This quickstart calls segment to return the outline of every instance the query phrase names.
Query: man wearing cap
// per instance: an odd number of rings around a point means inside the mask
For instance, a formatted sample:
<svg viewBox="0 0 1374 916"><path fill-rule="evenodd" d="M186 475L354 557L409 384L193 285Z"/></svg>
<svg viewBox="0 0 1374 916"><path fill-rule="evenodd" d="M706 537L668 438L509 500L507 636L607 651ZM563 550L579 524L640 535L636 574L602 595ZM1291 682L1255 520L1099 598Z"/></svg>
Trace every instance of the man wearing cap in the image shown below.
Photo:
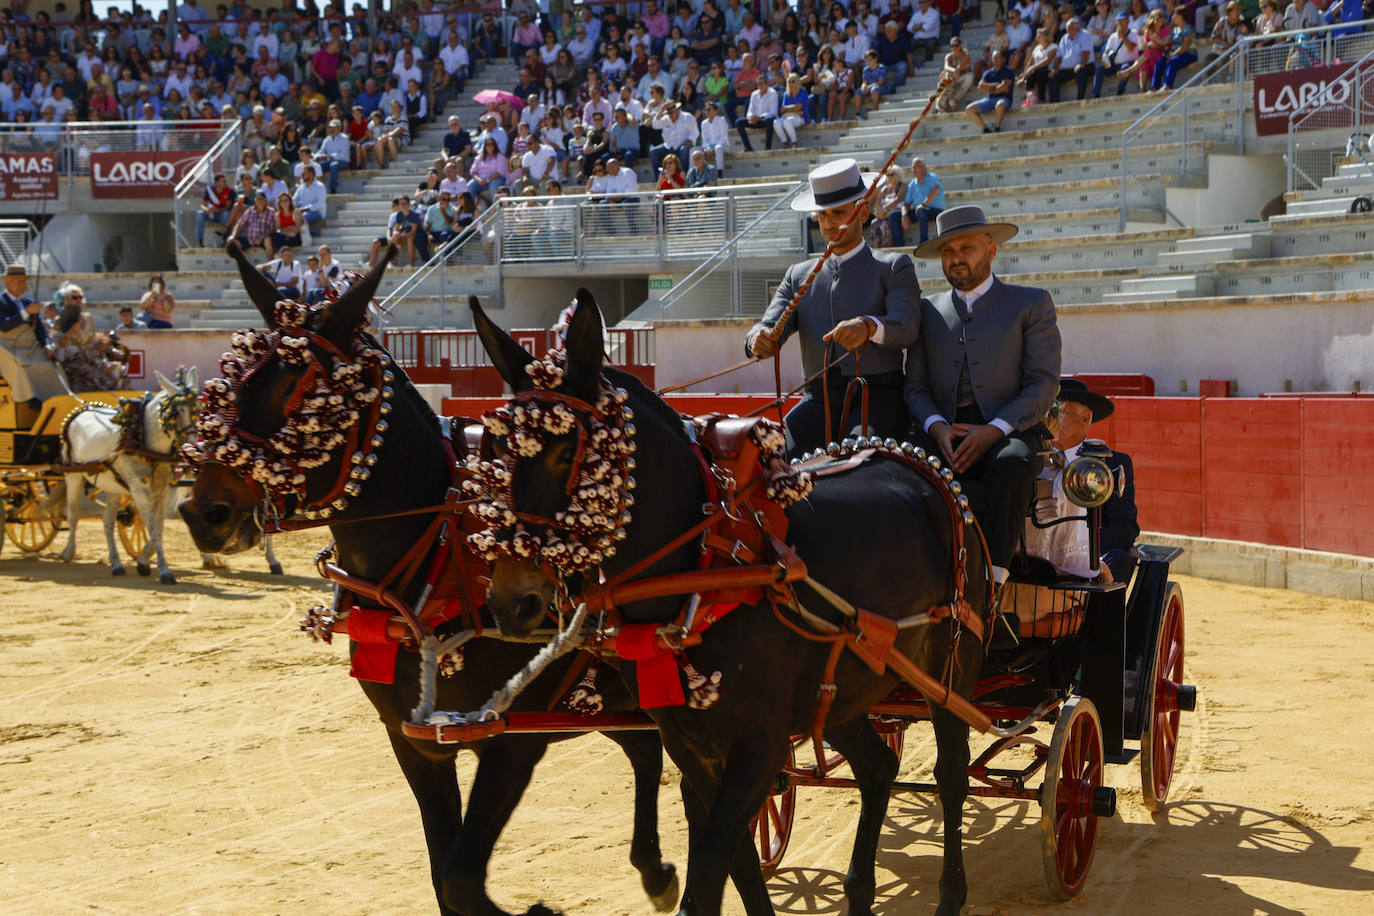
<svg viewBox="0 0 1374 916"><path fill-rule="evenodd" d="M25 295L27 288L27 273L24 265L12 264L6 268L4 282L5 290L0 295L0 376L10 384L13 401L38 409L43 399L67 392L55 365L39 303Z"/></svg>
<svg viewBox="0 0 1374 916"><path fill-rule="evenodd" d="M318 164L329 172L329 193L338 193L339 172L349 167L351 150L348 138L342 133L342 123L337 119L331 119L327 124L325 137L320 140L316 156Z"/></svg>
<svg viewBox="0 0 1374 916"><path fill-rule="evenodd" d="M999 244L1014 236L1018 228L1008 223L988 223L980 206L947 208L937 219L937 236L915 249L916 258L939 259L952 289L921 300L919 337L906 356L905 402L918 429L913 441L944 460L965 485L986 538L998 582L1005 581L1007 564L1020 534L1031 501L1044 430L1041 421L1054 403L1060 375L1061 343L1053 301L1046 290L1005 284L994 276L991 266Z"/></svg>
<svg viewBox="0 0 1374 916"><path fill-rule="evenodd" d="M747 334L746 350L759 358L771 357L793 332L799 334L804 375L810 379L803 400L786 415L790 451L795 454L823 446L833 439L862 433L861 399L856 397L848 414L843 416L845 389L859 372L869 385L868 434L886 437L903 436L908 421L902 395L903 350L915 342L920 321L918 309L919 285L909 256L871 250L864 242L863 229L870 212L864 196L876 176L862 173L855 159L843 158L817 166L809 175L809 188L792 200L791 209L813 214L833 251L783 328L776 325L815 265L814 258L790 266L762 318ZM862 348L862 364L853 352Z"/></svg>
<svg viewBox="0 0 1374 916"><path fill-rule="evenodd" d="M655 177L668 153L676 154L680 162L688 161L690 150L699 137L699 130L696 120L692 114L681 109L677 103L671 100L664 106L662 115L653 119L652 126L661 132L662 139L661 143L651 148L649 155Z"/></svg>
<svg viewBox="0 0 1374 916"><path fill-rule="evenodd" d="M1118 13L1115 18L1115 30L1106 40L1100 59L1096 66L1091 97L1095 99L1101 97L1103 81L1107 76L1114 75L1118 77L1117 95L1124 95L1128 85L1124 74L1132 66L1139 56L1139 40L1137 34L1130 29L1129 16L1125 13Z"/></svg>
<svg viewBox="0 0 1374 916"><path fill-rule="evenodd" d="M1137 561L1132 549L1139 532L1134 494L1134 474L1130 456L1114 450L1105 462L1115 471L1123 467L1125 484L1120 495L1114 493L1102 507L1100 539L1101 560L1110 573L1111 581L1128 581ZM1084 382L1072 378L1062 378L1060 384L1058 399L1060 406L1059 432L1053 441L1054 447L1063 452L1066 464L1077 457L1079 448L1088 435L1091 424L1109 417L1114 411L1114 404L1106 397L1090 390Z"/></svg>

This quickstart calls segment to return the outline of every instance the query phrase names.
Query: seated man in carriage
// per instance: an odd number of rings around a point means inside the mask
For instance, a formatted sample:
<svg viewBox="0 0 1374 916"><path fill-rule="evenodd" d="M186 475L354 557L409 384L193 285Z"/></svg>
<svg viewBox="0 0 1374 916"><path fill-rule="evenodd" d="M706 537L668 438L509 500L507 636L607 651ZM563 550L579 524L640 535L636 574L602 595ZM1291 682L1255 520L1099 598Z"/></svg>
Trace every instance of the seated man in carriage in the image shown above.
<svg viewBox="0 0 1374 916"><path fill-rule="evenodd" d="M36 411L47 398L68 393L54 358L38 303L25 295L27 288L27 273L22 265L12 264L5 269L5 292L0 293L0 376L10 385L13 402Z"/></svg>
<svg viewBox="0 0 1374 916"><path fill-rule="evenodd" d="M1061 343L1053 301L1046 290L1003 283L991 272L998 245L1017 233L1016 225L988 222L980 206L948 208L937 217L937 236L916 248L916 257L941 260L944 274L953 289L921 300L919 337L907 353L904 399L917 428L912 440L946 463L965 487L985 536L997 583L1005 582L1012 552L1021 537L1047 432L1042 421L1055 400L1060 375Z"/></svg>

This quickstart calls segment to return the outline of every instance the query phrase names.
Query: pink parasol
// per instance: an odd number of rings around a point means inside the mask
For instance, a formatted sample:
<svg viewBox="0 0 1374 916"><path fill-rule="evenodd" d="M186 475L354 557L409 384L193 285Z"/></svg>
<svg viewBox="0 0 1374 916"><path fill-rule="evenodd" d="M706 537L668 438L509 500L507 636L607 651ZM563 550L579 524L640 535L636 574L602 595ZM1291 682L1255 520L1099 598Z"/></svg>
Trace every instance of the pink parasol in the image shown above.
<svg viewBox="0 0 1374 916"><path fill-rule="evenodd" d="M505 102L515 109L523 109L525 102L513 93L496 89L484 89L473 95L473 100L482 104Z"/></svg>

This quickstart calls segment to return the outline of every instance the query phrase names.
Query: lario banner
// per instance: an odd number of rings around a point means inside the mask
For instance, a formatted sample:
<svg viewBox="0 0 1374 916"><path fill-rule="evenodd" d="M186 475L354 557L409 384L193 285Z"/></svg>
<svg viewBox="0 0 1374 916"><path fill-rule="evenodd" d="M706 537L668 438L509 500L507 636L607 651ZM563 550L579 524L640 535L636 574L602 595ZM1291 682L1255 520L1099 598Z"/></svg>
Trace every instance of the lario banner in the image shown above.
<svg viewBox="0 0 1374 916"><path fill-rule="evenodd" d="M1357 76L1342 78L1350 68L1348 62L1310 67L1286 72L1257 75L1254 80L1254 105L1257 133L1262 136L1287 133L1290 115L1301 107L1312 114L1299 129L1314 129L1351 126L1359 84L1363 83L1364 104L1367 112L1374 99L1369 97L1374 89L1374 65Z"/></svg>
<svg viewBox="0 0 1374 916"><path fill-rule="evenodd" d="M203 151L148 151L98 152L90 154L92 198L169 198L173 195L176 185L204 154Z"/></svg>

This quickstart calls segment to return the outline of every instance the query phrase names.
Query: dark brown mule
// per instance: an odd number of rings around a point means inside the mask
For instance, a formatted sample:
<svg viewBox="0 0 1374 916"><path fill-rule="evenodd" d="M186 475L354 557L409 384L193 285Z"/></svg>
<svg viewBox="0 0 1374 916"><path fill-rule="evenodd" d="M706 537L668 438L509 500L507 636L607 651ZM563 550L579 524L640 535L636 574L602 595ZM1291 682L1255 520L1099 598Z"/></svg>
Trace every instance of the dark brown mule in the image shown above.
<svg viewBox="0 0 1374 916"><path fill-rule="evenodd" d="M682 771L691 839L686 887L681 916L718 914L729 870L751 916L774 913L750 846L748 827L787 758L791 735L810 731L829 648L795 634L765 604L737 609L707 631L700 646L686 652L697 672L724 672L721 701L708 710L664 706L651 711L670 755ZM877 460L848 473L822 479L809 497L788 510L790 537L814 578L856 605L899 620L951 600L953 563L951 522L941 496L913 470L893 460ZM680 417L633 377L603 365L602 323L590 295L582 289L568 330L564 373L557 391L585 404L595 404L601 378L626 391L633 412L637 487L631 520L614 556L599 568L610 579L700 521L707 492ZM834 678L838 688L825 725L825 739L846 756L861 787L862 810L845 887L851 916L870 913L875 893L874 857L898 761L868 722L867 711L895 685L846 653ZM967 896L961 849L961 811L967 793L968 725L937 706L932 715L938 747L936 772L944 813L944 859L938 913L957 913ZM514 459L514 509L527 518L554 519L568 504L576 436L550 437L538 454ZM537 625L560 584L533 561L502 557L494 566L487 603L504 631L525 632ZM981 664L982 646L977 638L954 639L953 621L901 630L896 648L938 678L952 662L954 690L967 697ZM515 393L532 386L525 368L534 359L472 302L476 327L494 364ZM629 623L667 622L678 617L682 597L625 604L618 609ZM647 575L695 569L699 556L695 541L651 566ZM975 608L985 607L984 559L977 550L969 560L969 600ZM841 620L817 593L801 586L797 597L813 613ZM634 687L634 665L626 664L621 676ZM562 583L576 595L576 576ZM751 876L740 865L751 857Z"/></svg>
<svg viewBox="0 0 1374 916"><path fill-rule="evenodd" d="M465 813L453 763L459 747L406 738L401 728L419 697L420 669L418 654L402 650L396 657L393 684L359 682L386 727L393 751L419 806L424 826L432 877L442 914L498 916L505 913L486 896L485 881L491 851L551 740L547 735L505 735L470 746L480 759ZM348 507L329 521L343 569L373 583L385 576L420 537L434 516L426 514L372 520L368 517L441 504L453 479L437 418L401 372L392 366L396 379L386 443L366 485ZM181 511L199 548L208 552L238 552L256 544L261 532L255 520L261 497L242 477L222 464L206 463ZM634 830L630 859L641 875L646 892L663 909L670 908L679 895L675 867L661 861L657 831L657 795L662 766L661 743L652 730L608 733L625 751L634 771ZM474 710L532 657L536 647L480 638L464 646L464 668L455 676L438 679L437 709ZM243 386L238 398L240 428L263 439L284 426L287 398L301 376L301 368L273 357ZM312 319L308 326L348 353L394 247L372 272ZM233 245L232 251L250 297L271 328L278 294ZM542 710L550 701L573 660L562 659L530 686L514 709ZM308 474L307 495L326 492L347 456L341 453ZM615 677L602 676L601 687L608 710L631 710L635 702ZM415 602L424 577L417 577L402 594L406 602ZM534 905L526 914L552 914L544 905Z"/></svg>

